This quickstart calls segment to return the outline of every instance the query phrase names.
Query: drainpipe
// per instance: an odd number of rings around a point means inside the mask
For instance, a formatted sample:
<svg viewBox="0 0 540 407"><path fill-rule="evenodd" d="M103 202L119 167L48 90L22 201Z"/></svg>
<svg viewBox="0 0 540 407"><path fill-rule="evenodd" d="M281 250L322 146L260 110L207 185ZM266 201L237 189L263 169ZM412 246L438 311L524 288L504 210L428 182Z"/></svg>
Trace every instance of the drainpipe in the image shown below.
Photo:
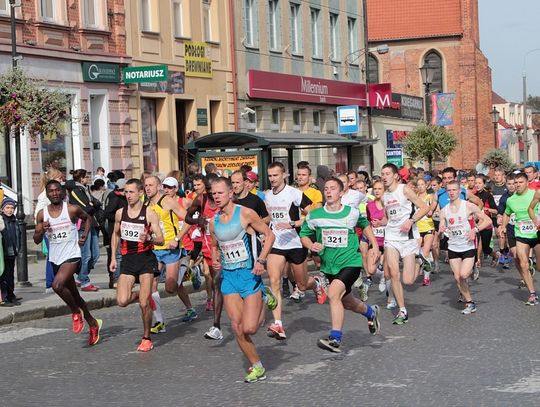
<svg viewBox="0 0 540 407"><path fill-rule="evenodd" d="M230 41L231 62L232 84L233 101L234 115L234 131L238 131L238 109L237 90L236 77L237 79L236 64L235 41L234 19L233 6L233 0L229 0L229 19Z"/></svg>

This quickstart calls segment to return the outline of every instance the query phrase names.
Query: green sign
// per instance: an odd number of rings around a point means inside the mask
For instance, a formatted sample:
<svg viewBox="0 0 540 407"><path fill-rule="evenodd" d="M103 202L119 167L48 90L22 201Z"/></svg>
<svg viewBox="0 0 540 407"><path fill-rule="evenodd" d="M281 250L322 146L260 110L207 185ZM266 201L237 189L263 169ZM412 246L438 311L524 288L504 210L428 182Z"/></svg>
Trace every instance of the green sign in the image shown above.
<svg viewBox="0 0 540 407"><path fill-rule="evenodd" d="M123 82L127 84L132 83L139 83L156 82L167 81L168 77L168 69L167 65L157 65L155 66L131 67L127 67L123 69Z"/></svg>
<svg viewBox="0 0 540 407"><path fill-rule="evenodd" d="M88 82L97 82L120 83L120 66L117 64L104 63L86 62L82 62L83 81Z"/></svg>
<svg viewBox="0 0 540 407"><path fill-rule="evenodd" d="M403 150L400 148L389 148L387 149L386 150L386 159L387 163L390 163L396 165L399 169L399 167L403 166Z"/></svg>
<svg viewBox="0 0 540 407"><path fill-rule="evenodd" d="M207 109L205 108L197 108L197 125L200 126L207 126L208 124L208 120Z"/></svg>

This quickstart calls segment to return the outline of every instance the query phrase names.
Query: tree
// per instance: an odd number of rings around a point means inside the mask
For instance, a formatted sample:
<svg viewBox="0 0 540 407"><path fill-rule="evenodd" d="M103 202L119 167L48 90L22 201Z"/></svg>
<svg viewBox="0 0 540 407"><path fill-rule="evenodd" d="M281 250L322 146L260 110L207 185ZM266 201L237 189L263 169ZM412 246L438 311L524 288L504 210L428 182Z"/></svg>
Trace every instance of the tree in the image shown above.
<svg viewBox="0 0 540 407"><path fill-rule="evenodd" d="M516 168L517 168L510 158L506 150L500 149L492 149L487 151L481 162L484 165L491 169L500 168L504 168L505 172L509 172Z"/></svg>
<svg viewBox="0 0 540 407"><path fill-rule="evenodd" d="M535 96L529 95L527 99L527 106L533 109L533 110L540 111L540 96Z"/></svg>
<svg viewBox="0 0 540 407"><path fill-rule="evenodd" d="M455 135L444 127L430 125L425 123L420 123L417 128L406 136L403 140L404 153L414 161L422 160L427 161L429 170L432 169L433 160L446 160L449 155L454 151L457 145L457 139Z"/></svg>
<svg viewBox="0 0 540 407"><path fill-rule="evenodd" d="M0 123L9 128L15 127L24 128L34 137L40 134L57 133L60 121L69 119L70 100L69 96L57 90L48 88L46 83L29 77L21 69L13 69L0 76Z"/></svg>

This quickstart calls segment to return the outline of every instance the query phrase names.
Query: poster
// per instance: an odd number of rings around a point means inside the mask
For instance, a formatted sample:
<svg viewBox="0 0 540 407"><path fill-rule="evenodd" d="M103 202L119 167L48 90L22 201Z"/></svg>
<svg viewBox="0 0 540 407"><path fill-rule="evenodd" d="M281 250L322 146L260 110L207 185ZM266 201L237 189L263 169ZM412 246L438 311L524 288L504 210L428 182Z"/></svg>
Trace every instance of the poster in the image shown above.
<svg viewBox="0 0 540 407"><path fill-rule="evenodd" d="M232 172L239 170L242 165L248 165L252 167L252 171L258 174L258 154L248 154L246 155L231 155L217 156L201 157L201 166L204 170L205 165L209 163L213 163L217 166L219 174L223 176L229 177Z"/></svg>
<svg viewBox="0 0 540 407"><path fill-rule="evenodd" d="M432 113L431 124L439 126L450 126L453 124L454 106L455 93L435 93L431 95Z"/></svg>

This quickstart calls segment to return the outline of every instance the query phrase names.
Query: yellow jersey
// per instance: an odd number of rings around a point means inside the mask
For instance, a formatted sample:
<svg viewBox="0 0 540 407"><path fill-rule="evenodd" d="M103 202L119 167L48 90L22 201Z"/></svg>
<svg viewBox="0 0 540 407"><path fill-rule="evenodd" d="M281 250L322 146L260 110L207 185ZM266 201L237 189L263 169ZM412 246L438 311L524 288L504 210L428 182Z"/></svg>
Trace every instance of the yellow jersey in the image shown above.
<svg viewBox="0 0 540 407"><path fill-rule="evenodd" d="M423 233L431 231L435 229L434 223L432 218L426 215L422 218L416 222L417 227L419 232ZM431 194L427 194L424 196L420 198L429 206L431 206L432 202L432 196Z"/></svg>
<svg viewBox="0 0 540 407"><path fill-rule="evenodd" d="M156 204L149 203L149 207L155 211L158 216L160 220L159 224L164 237L164 245L154 245L154 250L165 250L169 249L167 244L174 240L178 233L177 225L179 224L179 219L176 214L172 211L163 209L162 205L162 201L166 198L166 195L163 195Z"/></svg>

